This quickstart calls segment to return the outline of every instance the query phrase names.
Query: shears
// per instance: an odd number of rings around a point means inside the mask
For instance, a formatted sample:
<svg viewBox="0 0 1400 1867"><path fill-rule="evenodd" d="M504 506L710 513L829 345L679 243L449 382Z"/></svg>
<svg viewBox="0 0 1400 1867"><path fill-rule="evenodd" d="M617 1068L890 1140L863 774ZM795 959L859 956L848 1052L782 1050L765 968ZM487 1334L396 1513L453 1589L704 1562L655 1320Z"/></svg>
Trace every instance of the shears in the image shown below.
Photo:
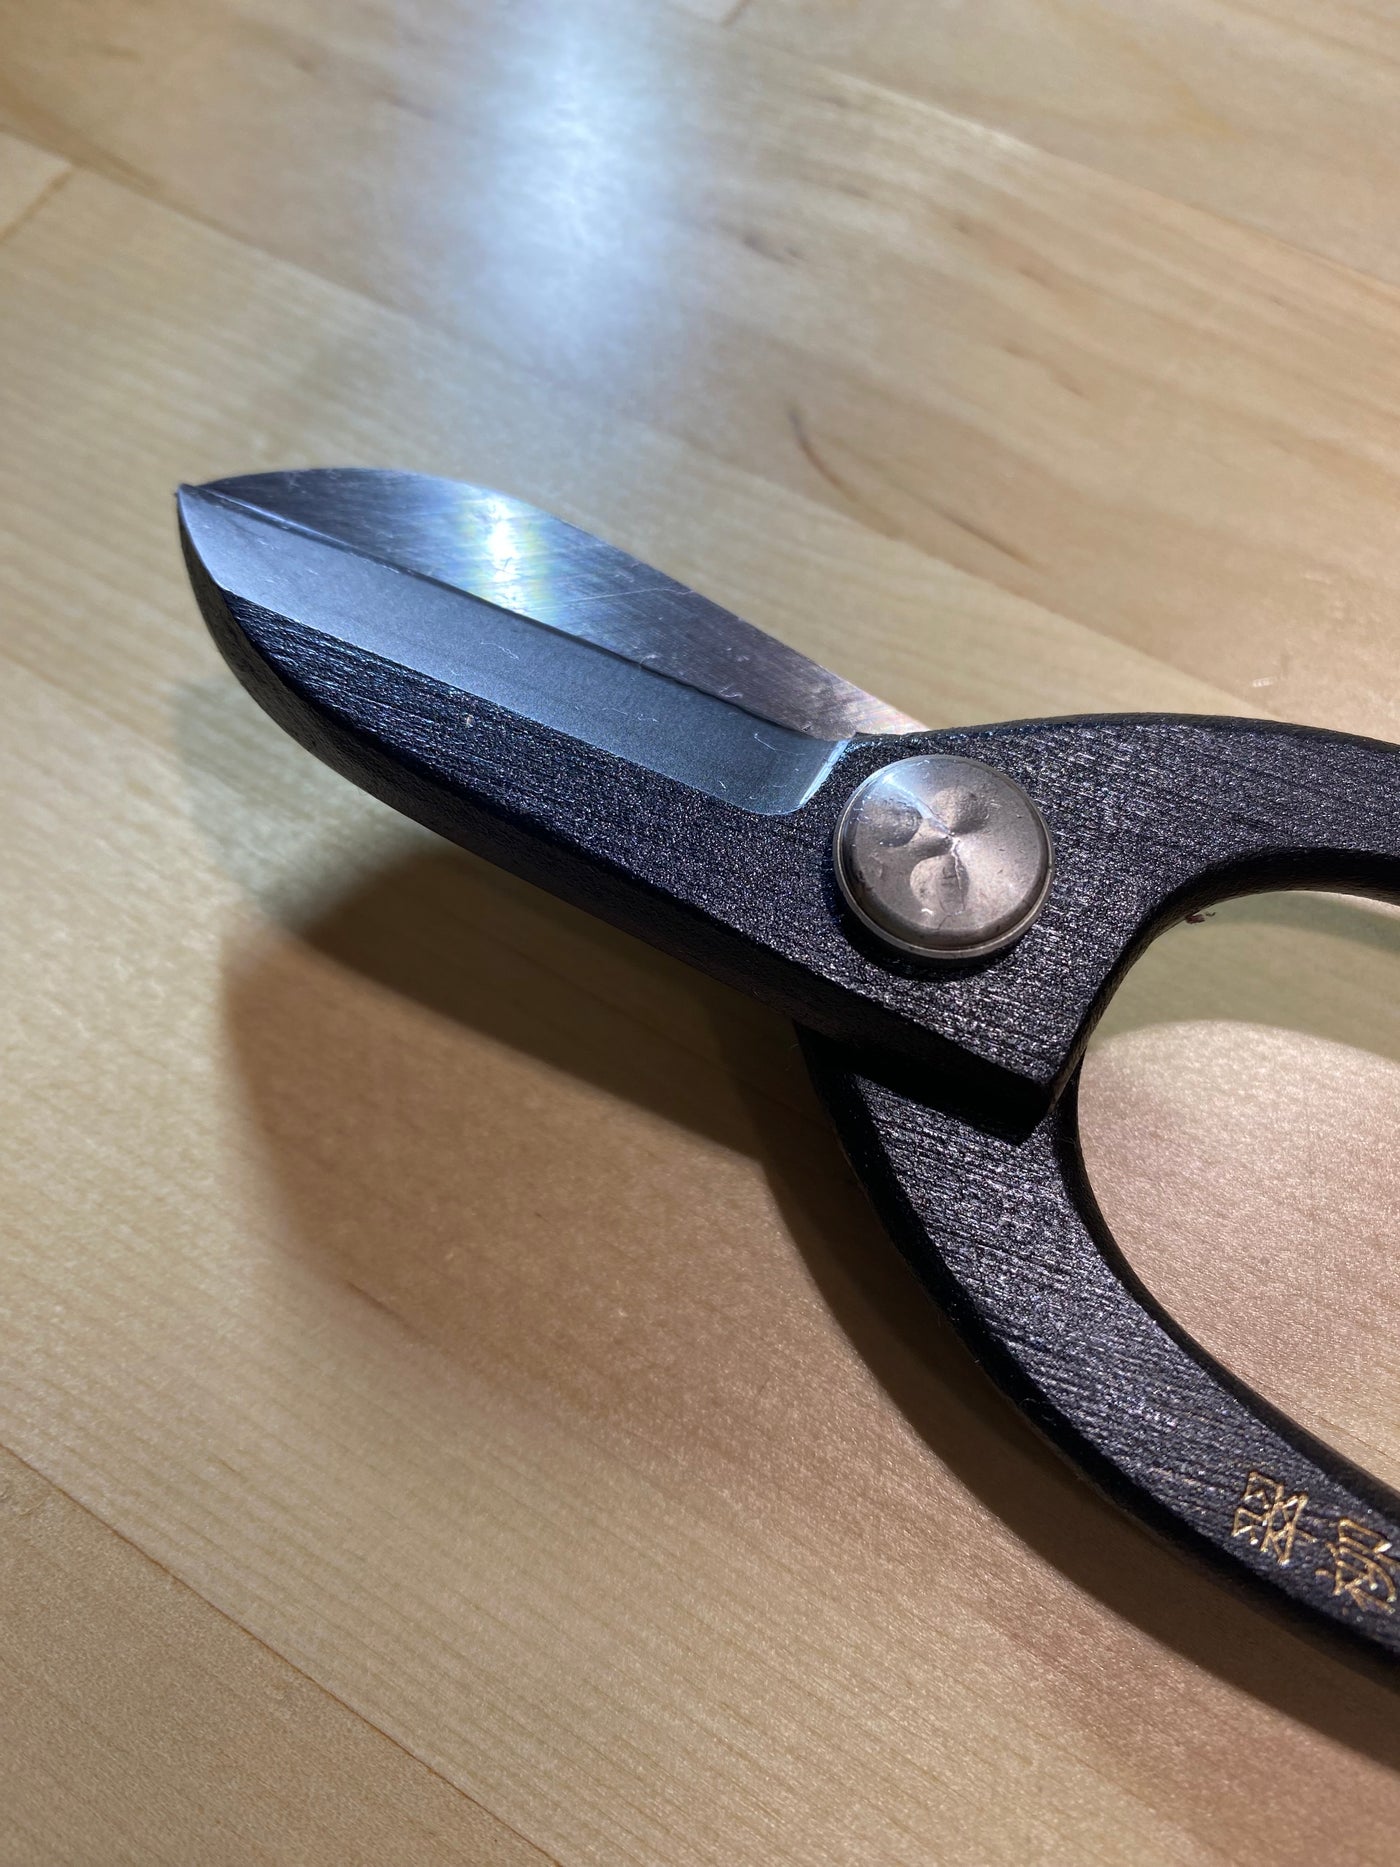
<svg viewBox="0 0 1400 1867"><path fill-rule="evenodd" d="M1400 1497L1290 1420L1190 1340L1133 1275L1099 1212L1080 1157L1077 1073L1089 1032L1123 972L1158 931L1215 900L1250 891L1308 886L1400 897L1400 749L1376 741L1260 720L1160 715L1061 717L932 732L623 551L511 497L406 471L321 469L259 473L179 489L184 556L204 620L233 672L271 717L332 768L434 831L779 1008L797 1023L805 1057L844 1145L895 1242L988 1373L1056 1446L1120 1505L1231 1580L1263 1592L1361 1654L1400 1657Z"/></svg>

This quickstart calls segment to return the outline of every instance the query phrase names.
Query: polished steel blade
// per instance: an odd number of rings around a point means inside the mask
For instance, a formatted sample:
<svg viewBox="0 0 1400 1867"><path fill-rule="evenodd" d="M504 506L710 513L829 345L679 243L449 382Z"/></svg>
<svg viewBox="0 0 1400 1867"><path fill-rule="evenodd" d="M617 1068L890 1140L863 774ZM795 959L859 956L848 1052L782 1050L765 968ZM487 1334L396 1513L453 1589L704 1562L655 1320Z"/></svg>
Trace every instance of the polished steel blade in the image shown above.
<svg viewBox="0 0 1400 1867"><path fill-rule="evenodd" d="M444 584L600 647L795 731L826 741L920 729L920 724L624 551L521 501L471 485L418 474L368 469L317 469L248 475L212 483L199 490L406 571Z"/></svg>
<svg viewBox="0 0 1400 1867"><path fill-rule="evenodd" d="M912 730L914 723L626 553L521 502L466 485L411 474L355 469L327 469L253 475L180 489L180 516L190 548L214 583L243 601L428 676L758 812L794 810L821 781L843 743L858 733Z"/></svg>

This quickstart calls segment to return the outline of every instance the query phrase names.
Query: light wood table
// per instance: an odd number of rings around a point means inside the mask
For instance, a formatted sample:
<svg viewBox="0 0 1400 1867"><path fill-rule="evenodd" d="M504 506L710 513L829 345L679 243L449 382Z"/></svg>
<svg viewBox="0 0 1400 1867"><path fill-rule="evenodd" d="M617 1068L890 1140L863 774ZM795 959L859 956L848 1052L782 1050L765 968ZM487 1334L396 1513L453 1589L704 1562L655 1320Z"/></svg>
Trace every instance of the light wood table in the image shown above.
<svg viewBox="0 0 1400 1867"><path fill-rule="evenodd" d="M846 1173L782 1021L395 820L300 753L240 694L203 634L176 555L170 494L177 480L301 463L395 464L494 484L605 534L933 724L1091 709L1245 710L1400 737L1400 13L1354 0L446 0L0 0L0 1042L0 1864L445 1863L1394 1863L1400 1846L1400 1694L1355 1676L1152 1543L1042 1449L912 1287ZM1354 902L1285 897L1242 903L1164 937L1120 994L1087 1068L1085 1143L1106 1212L1146 1281L1232 1367L1392 1481L1400 1478L1400 1029L1394 916Z"/></svg>

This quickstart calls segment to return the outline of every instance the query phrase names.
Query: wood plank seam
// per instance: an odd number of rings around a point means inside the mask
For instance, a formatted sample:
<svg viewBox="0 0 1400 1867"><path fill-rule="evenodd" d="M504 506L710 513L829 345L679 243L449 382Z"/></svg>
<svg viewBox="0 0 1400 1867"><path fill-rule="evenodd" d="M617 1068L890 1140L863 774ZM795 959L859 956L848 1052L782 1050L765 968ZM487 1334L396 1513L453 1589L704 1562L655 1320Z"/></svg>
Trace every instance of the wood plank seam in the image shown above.
<svg viewBox="0 0 1400 1867"><path fill-rule="evenodd" d="M1383 294L1400 308L1400 285L1362 267L1287 238L1263 225L1161 190L1078 156L1066 155L1026 135L868 75L842 67L781 41L758 35L751 41L771 59L818 74L838 90L865 97L954 132L973 132L979 140L1008 154L1031 157L1070 178L1084 176L1145 207L1225 229ZM86 141L84 155L69 157L71 172L87 171L241 244L244 248L298 268L305 275L356 293L363 299L428 329L460 337L463 333L450 319L410 312L389 296L346 285L332 274L292 258L283 246L259 244L232 230L223 220L185 201L174 202L156 176L142 172L116 154ZM710 32L718 42L744 17L753 0L737 0L733 10L718 21L686 14L689 30ZM37 148L45 147L7 115L0 100L0 128Z"/></svg>
<svg viewBox="0 0 1400 1867"><path fill-rule="evenodd" d="M347 1714L393 1746L410 1761L464 1801L480 1810L493 1822L536 1851L549 1867L565 1867L558 1858L425 1760L400 1739L312 1675L205 1595L181 1575L11 1446L4 1445L5 1453L113 1538L161 1573L171 1584L195 1600Z"/></svg>
<svg viewBox="0 0 1400 1867"><path fill-rule="evenodd" d="M1106 203L1121 221L1125 212L1141 219L1157 202L1163 230L1174 243L1188 243L1215 251L1226 233L1231 244L1247 240L1228 277L1239 280L1238 295L1255 306L1246 322L1258 325L1257 301L1276 262L1285 261L1288 268L1307 267L1302 283L1307 307L1329 281L1352 278L1358 316L1366 308L1358 303L1363 293L1369 304L1368 327L1376 320L1377 306L1388 321L1394 318L1397 288L1331 261L1323 262L1267 232L1240 233L1239 226L1206 209L1181 206L1139 184L1111 177L1071 158L1046 155L1030 143L1007 132L986 130L941 106L911 99L872 80L836 78L827 66L797 54L786 53L772 61L775 74L787 66L800 72L822 73L825 81L839 89L848 104L865 96L886 101L890 115L904 119L904 130L935 132L940 124L989 146L994 156L1022 157L1053 182L1056 200L1065 190L1088 197L1080 206L1096 211ZM1016 554L989 565L982 554L999 548L985 530L967 527L964 513L951 509L949 500L931 497L935 487L924 484L925 474L911 488L890 487L887 535L925 546L933 557L974 571L981 577L1107 633L1116 633L1112 620L1120 605L1104 602L1090 575L1072 566L1042 574ZM309 258L305 253L287 254L288 242L280 237L271 246L257 233L231 231L227 217L208 213L201 202L173 209L197 224L217 229L224 237L243 238L248 250L277 257L280 261L300 266L304 274L360 293L363 299L411 318L410 328L429 329L480 345L479 355L512 358L509 342L490 330L473 330L469 336L455 326L451 297L434 294L418 303L394 302L390 287L379 282L388 272L345 281L330 257ZM1285 579L1282 570L1270 571L1270 553L1259 551L1254 538L1242 537L1230 545L1234 561L1244 563L1252 550L1260 561L1259 577L1241 590L1236 603L1243 609L1278 590L1281 601ZM1155 488L1145 517L1156 529L1165 501L1170 524L1199 532L1209 521L1199 512L1180 513L1175 487L1165 484ZM1168 625L1180 631L1192 621L1170 595L1151 605L1144 619L1148 641L1161 650ZM1208 372L1207 346L1201 342L1211 311L1195 297L1183 306L1173 301L1170 310L1194 332L1191 366ZM974 418L964 436L955 407L941 412L951 423L952 444L966 446L973 459L981 459L986 446L1000 447L999 466L1016 451L981 436ZM558 368L549 358L528 364L539 380L570 387L583 399L597 396L596 382L575 380L566 358ZM1269 470L1269 460L1251 429L1234 420L1229 434L1251 448L1250 472L1261 474ZM1097 449L1108 434L1114 445L1131 444L1118 419L1106 430L1103 418L1091 418L1082 440ZM718 429L709 436L688 435L692 444L713 459L726 458L730 432ZM160 180L147 178L138 183L136 193L171 209L169 194L179 187L173 174L163 190ZM1277 710L1318 724L1341 725L1341 714L1309 715L1291 698L1281 695L1282 704ZM1114 310L1114 287L1096 274L1091 278L1092 306ZM1138 310L1130 305L1115 312L1115 344L1132 334L1126 320ZM1079 499L1071 511L1087 525L1095 523L1096 504ZM815 418L806 421L810 434L822 442L823 458L830 461L827 433ZM993 251L991 281L996 287L1009 265ZM1390 720L1368 719L1370 730L1391 731ZM1147 388L1161 400L1168 385L1155 379ZM791 480L786 464L778 460L772 477ZM1267 653L1267 644L1250 643L1248 654ZM718 45L714 35L707 41L687 40L688 45ZM1174 665L1197 672L1194 662L1179 660ZM898 515L912 508L912 525ZM809 457L803 456L806 468L818 474ZM1182 631L1170 639L1191 641ZM846 451L856 459L855 449L846 441ZM1038 509L1027 504L1033 523ZM960 159L952 168L961 175ZM1014 256L1008 270L1016 272ZM1107 369L1119 367L1111 358ZM103 158L104 174L111 167ZM617 411L604 399L610 413Z"/></svg>
<svg viewBox="0 0 1400 1867"><path fill-rule="evenodd" d="M21 219L26 225L59 194L58 183L83 177L138 199L261 261L269 261L322 290L330 290L348 303L364 305L406 329L439 340L446 335L468 352L478 351L513 368L513 361L479 337L466 338L447 321L439 321L337 278L282 251L264 247L190 205L174 205L157 191L149 191L80 163L72 163ZM847 485L818 451L799 408L794 404L786 413L796 449L847 503L844 515L852 522L915 554L932 565L976 578L990 588L1009 589L982 574L971 573L917 539L880 532L871 522L859 492ZM1222 690L1220 711L1248 711L1264 717L1282 717L1276 709L1252 698L1247 709ZM1036 607L1049 616L1095 634L1094 626L1036 598ZM1151 650L1137 645L1133 651L1165 673L1190 673ZM42 669L30 669L47 684L108 717L101 708L47 678ZM1400 290L1381 283L1378 288L1394 295L1400 308ZM693 443L699 452L710 452L702 443Z"/></svg>
<svg viewBox="0 0 1400 1867"><path fill-rule="evenodd" d="M174 205L157 190L149 190L82 163L72 163L63 176L45 188L42 198L20 218L24 225L34 219L38 210L58 197L58 181L67 182L82 177L141 200L256 259L270 262L322 290L330 290L347 302L372 307L376 315L392 320L407 329L437 340L446 336L468 352L477 351L510 368L516 367L512 359L480 337L466 337L451 325L344 281L278 249L265 247L191 205ZM981 573L971 572L914 537L883 532L873 525L860 493L848 486L818 451L799 407L793 404L786 413L795 448L847 504L832 510L841 511L850 522L885 538L933 565L970 577L990 588L1005 591L1012 589ZM1272 706L1252 697L1246 707L1237 697L1221 690L1219 712L1249 712L1264 717L1287 717ZM1036 597L1034 606L1046 615L1092 634L1098 633L1093 624ZM1167 674L1193 673L1192 669L1177 665L1151 649L1135 644L1132 651ZM1400 312L1400 288L1367 279L1365 285L1395 297ZM1250 229L1250 234L1282 248L1284 243ZM700 453L711 454L703 442L691 442ZM1190 209L1192 213L1210 217L1206 210ZM992 543L1005 552L1006 546L993 538ZM46 679L41 669L31 669L42 679Z"/></svg>

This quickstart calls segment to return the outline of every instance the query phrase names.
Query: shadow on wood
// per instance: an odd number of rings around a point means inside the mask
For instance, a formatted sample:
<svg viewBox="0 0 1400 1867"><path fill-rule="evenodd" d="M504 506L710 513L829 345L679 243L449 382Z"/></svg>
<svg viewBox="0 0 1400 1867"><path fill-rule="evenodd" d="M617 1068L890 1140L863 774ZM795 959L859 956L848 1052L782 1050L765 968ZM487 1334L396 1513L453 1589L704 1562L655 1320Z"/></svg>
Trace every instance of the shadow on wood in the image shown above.
<svg viewBox="0 0 1400 1867"><path fill-rule="evenodd" d="M744 1386L735 1358L705 1354L718 1331L752 1354L783 1314L722 1250L707 1256L662 1188L671 1168L640 1158L635 1137L588 1127L594 1096L565 1134L556 1108L529 1094L531 1070L559 1071L693 1132L717 1151L757 1157L813 1280L859 1355L939 1461L1047 1563L1160 1644L1375 1759L1400 1767L1400 1735L1386 1688L1359 1679L1159 1548L1060 1464L986 1382L895 1255L842 1163L780 1020L509 878L431 843L318 914L292 941L272 937L232 962L228 1025L273 1169L306 1248L449 1355L494 1357L667 1446L670 1455L724 1470L731 1491L770 1466L745 1440ZM1065 1630L1038 1617L1031 1597L1015 1631L1052 1666ZM829 1464L829 1481L868 1501L867 1475ZM918 1529L866 1521L871 1552ZM717 1227L726 1225L727 1179L718 1171ZM482 1130L483 1090L502 1124ZM536 1172L521 1171L521 1149L537 1151ZM621 1303L629 1317L621 1330L608 1320Z"/></svg>

